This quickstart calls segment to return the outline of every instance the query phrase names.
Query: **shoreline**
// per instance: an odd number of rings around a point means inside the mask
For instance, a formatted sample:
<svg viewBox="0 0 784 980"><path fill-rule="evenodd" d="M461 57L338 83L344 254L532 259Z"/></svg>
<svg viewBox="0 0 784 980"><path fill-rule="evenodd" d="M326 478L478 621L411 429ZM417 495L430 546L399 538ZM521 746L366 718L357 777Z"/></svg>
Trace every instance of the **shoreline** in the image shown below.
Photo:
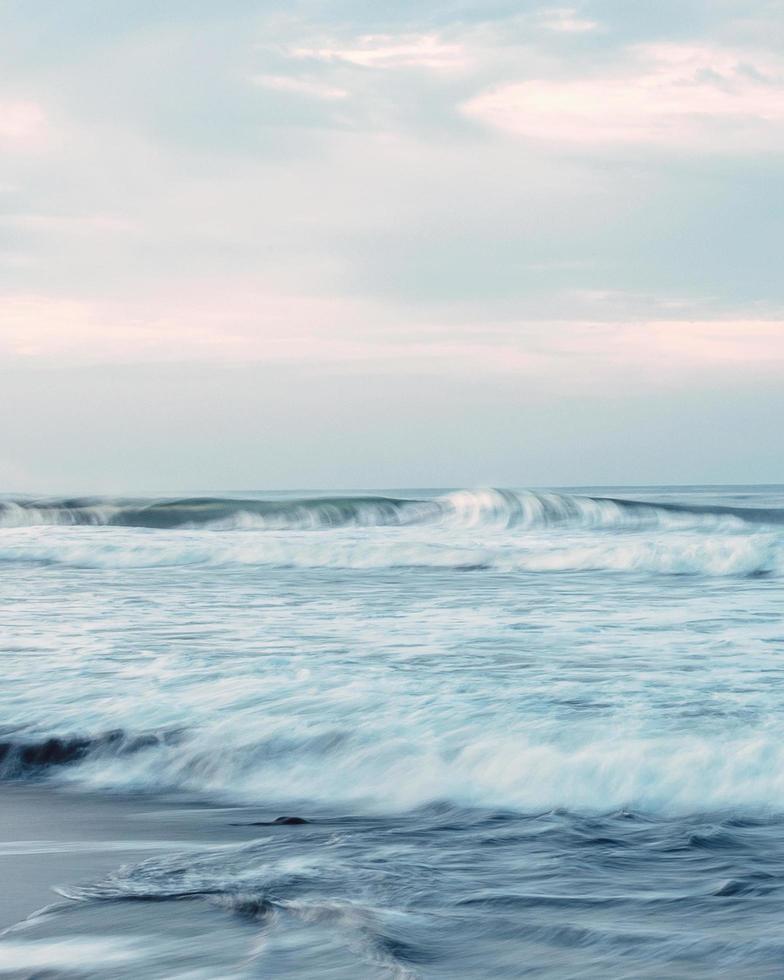
<svg viewBox="0 0 784 980"><path fill-rule="evenodd" d="M44 784L7 783L0 785L0 875L6 886L0 892L0 933L45 907L64 900L55 890L59 886L83 884L102 878L124 864L143 860L154 853L241 843L259 837L259 829L252 821L267 822L279 817L257 806L222 806L170 798L103 795Z"/></svg>

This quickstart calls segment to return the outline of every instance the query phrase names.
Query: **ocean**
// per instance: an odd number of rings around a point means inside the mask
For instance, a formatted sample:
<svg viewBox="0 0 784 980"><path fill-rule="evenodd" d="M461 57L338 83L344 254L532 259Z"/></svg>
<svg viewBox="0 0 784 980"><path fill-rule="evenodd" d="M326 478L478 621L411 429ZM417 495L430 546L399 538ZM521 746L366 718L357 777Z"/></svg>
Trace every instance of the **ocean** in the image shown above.
<svg viewBox="0 0 784 980"><path fill-rule="evenodd" d="M46 807L133 805L147 812L146 838L161 813L156 845L79 880L52 880L51 906L0 934L0 975L24 977L341 978L781 977L784 973L784 603L784 486L232 494L181 499L0 497L0 796L33 786ZM187 832L170 833L172 813L187 814Z"/></svg>

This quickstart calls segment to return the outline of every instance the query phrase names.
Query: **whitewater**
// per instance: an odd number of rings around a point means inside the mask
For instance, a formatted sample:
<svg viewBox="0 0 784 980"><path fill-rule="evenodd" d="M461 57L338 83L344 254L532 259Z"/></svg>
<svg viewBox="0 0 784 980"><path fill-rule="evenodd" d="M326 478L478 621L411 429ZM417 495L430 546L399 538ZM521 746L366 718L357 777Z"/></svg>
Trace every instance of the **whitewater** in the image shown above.
<svg viewBox="0 0 784 980"><path fill-rule="evenodd" d="M784 894L784 621L784 486L460 490L73 498L0 497L0 779L7 784L44 784L59 793L189 802L230 814L261 807L267 817L247 842L177 849L119 867L101 881L63 883L64 905L1 941L16 958L76 932L98 942L94 971L84 954L83 975L105 976L110 953L112 976L620 977L781 975L784 951L778 928ZM155 914L135 905L128 933L112 941L108 905L155 901ZM198 963L202 930L211 934L210 966ZM175 929L192 929L192 948L170 942ZM274 825L280 814L297 814L307 825Z"/></svg>

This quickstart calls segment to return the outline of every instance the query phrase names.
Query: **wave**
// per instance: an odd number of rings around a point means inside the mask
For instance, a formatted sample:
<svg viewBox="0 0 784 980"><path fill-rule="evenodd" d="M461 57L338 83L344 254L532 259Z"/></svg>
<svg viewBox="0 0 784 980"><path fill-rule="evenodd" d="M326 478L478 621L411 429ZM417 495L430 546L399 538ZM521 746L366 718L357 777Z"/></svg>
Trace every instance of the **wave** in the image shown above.
<svg viewBox="0 0 784 980"><path fill-rule="evenodd" d="M174 744L179 737L179 732L146 733L132 735L122 730L113 730L95 735L54 735L38 737L6 737L0 740L0 779L7 780L42 774L56 767L73 765L89 758L121 758L133 753L165 744Z"/></svg>
<svg viewBox="0 0 784 980"><path fill-rule="evenodd" d="M480 490L461 490L426 499L373 496L342 496L278 499L208 497L139 499L99 497L83 498L36 498L20 497L0 499L0 527L53 526L113 526L154 529L234 528L284 530L395 526L446 522L467 527L486 526L507 528L564 526L609 528L712 526L719 524L784 525L784 508L727 506L662 502L546 491Z"/></svg>
<svg viewBox="0 0 784 980"><path fill-rule="evenodd" d="M364 570L402 568L536 573L601 571L678 575L737 576L778 575L784 571L784 509L662 502L553 492L492 490L460 490L430 498L344 496L279 499L202 498L139 500L112 498L37 499L17 498L0 500L0 562L88 568L249 567Z"/></svg>
<svg viewBox="0 0 784 980"><path fill-rule="evenodd" d="M744 810L784 810L784 747L779 732L752 729L742 737L666 734L587 738L576 745L569 741L543 741L495 732L469 741L445 735L440 739L361 737L355 732L305 733L251 740L244 728L233 735L221 725L213 730L133 735L127 733L47 739L28 751L26 768L3 771L5 778L46 774L91 790L155 794L176 791L222 803L291 805L374 813L404 812L443 801L460 807L507 808L528 814L556 809L592 813L627 809L656 815ZM16 758L21 760L26 749L15 747Z"/></svg>
<svg viewBox="0 0 784 980"><path fill-rule="evenodd" d="M389 538L270 535L236 532L229 535L175 534L137 538L129 530L121 539L48 535L30 540L22 530L13 540L0 538L0 563L103 569L161 569L198 566L207 569L254 568L355 570L411 569L473 573L565 573L590 572L747 577L784 574L784 542L781 535L769 532L716 534L686 533L617 535L570 535L563 539L541 533L518 540L481 535L476 541L446 534L435 539L416 537Z"/></svg>
<svg viewBox="0 0 784 980"><path fill-rule="evenodd" d="M296 529L405 524L426 517L430 509L424 501L367 496L361 497L336 497L272 500L199 497L194 498L141 500L102 498L48 499L16 498L0 500L0 527L50 526L116 526L151 529L256 527L274 529Z"/></svg>

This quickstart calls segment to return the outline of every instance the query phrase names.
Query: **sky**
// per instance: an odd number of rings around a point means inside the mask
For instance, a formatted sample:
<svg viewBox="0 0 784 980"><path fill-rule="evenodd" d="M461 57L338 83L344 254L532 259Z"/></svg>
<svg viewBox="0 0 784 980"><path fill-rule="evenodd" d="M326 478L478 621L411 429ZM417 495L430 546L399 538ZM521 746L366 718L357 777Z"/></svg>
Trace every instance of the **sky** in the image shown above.
<svg viewBox="0 0 784 980"><path fill-rule="evenodd" d="M784 2L778 0L588 0L573 6L535 2L432 0L165 0L4 0L0 22L0 491L38 493L364 487L784 482L784 276L781 271L784 164Z"/></svg>

